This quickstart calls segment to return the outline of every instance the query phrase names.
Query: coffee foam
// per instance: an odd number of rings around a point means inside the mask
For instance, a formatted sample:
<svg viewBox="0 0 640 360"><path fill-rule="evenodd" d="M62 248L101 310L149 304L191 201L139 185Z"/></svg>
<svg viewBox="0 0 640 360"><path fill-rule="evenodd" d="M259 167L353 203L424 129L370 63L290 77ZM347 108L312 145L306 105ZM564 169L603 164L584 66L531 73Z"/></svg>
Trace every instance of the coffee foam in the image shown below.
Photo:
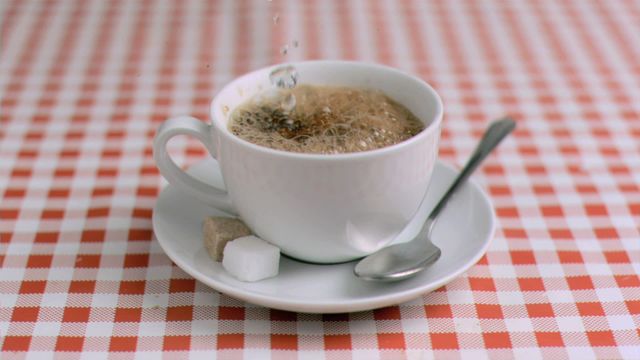
<svg viewBox="0 0 640 360"><path fill-rule="evenodd" d="M229 127L230 131L237 136L255 144L275 149L294 152L327 154L360 152L385 147L407 140L424 129L424 124L406 108L377 90L349 87L299 85L292 89L282 90L270 90L260 94L243 104L232 112ZM295 107L290 107L292 96L294 100Z"/></svg>

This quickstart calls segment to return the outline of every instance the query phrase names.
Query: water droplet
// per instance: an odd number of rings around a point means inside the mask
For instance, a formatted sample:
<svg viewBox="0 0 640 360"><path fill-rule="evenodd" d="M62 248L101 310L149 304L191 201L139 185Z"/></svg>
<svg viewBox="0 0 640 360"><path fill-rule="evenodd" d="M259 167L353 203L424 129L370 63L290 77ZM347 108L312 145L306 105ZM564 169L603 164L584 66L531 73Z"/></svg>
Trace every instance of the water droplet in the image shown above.
<svg viewBox="0 0 640 360"><path fill-rule="evenodd" d="M298 48L299 44L298 40L294 40L292 44L294 48Z"/></svg>
<svg viewBox="0 0 640 360"><path fill-rule="evenodd" d="M289 112L295 108L296 104L296 100L295 96L291 93L285 96L282 100L280 104L281 107L283 111L288 112Z"/></svg>
<svg viewBox="0 0 640 360"><path fill-rule="evenodd" d="M287 55L289 50L289 45L285 45L281 47L280 53L283 55Z"/></svg>
<svg viewBox="0 0 640 360"><path fill-rule="evenodd" d="M271 84L279 88L286 89L290 89L296 87L298 75L296 69L292 66L283 66L275 69L270 73L269 77Z"/></svg>
<svg viewBox="0 0 640 360"><path fill-rule="evenodd" d="M280 17L280 16L277 12L273 17L273 23L277 25L279 21Z"/></svg>

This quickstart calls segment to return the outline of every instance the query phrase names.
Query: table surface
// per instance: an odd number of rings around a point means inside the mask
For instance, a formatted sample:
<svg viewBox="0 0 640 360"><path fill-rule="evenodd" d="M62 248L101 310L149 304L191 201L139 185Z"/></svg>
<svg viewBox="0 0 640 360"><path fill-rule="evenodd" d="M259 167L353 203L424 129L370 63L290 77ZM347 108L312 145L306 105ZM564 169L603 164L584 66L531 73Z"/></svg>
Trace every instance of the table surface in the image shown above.
<svg viewBox="0 0 640 360"><path fill-rule="evenodd" d="M640 359L640 59L640 3L634 0L598 1L322 1L171 1L167 0L115 1L9 0L0 4L2 40L0 44L0 334L1 358L47 358L57 350L72 358L143 358L165 353L180 358L215 353L222 358L295 357L294 349L309 358L615 358ZM462 277L411 302L373 311L335 315L315 315L276 311L235 300L198 283L170 261L152 236L151 215L158 192L166 184L153 164L151 144L156 127L170 115L191 114L206 120L210 98L226 83L242 73L274 63L315 58L352 59L385 63L422 77L439 91L445 104L440 159L457 167L464 163L489 120L509 113L517 120L518 128L473 178L490 194L498 217L495 238L486 255ZM196 140L177 138L169 147L176 161L186 166L206 156Z"/></svg>

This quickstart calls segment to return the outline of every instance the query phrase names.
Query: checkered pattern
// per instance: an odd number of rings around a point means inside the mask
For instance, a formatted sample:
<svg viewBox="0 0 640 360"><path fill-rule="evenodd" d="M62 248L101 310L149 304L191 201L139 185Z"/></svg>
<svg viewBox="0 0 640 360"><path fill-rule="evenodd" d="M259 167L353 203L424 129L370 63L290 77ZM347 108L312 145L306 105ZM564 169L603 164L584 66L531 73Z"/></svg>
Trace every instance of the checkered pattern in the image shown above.
<svg viewBox="0 0 640 360"><path fill-rule="evenodd" d="M262 0L248 1L108 0L5 0L0 5L1 27L0 62L0 357L41 359L62 351L72 358L152 358L163 352L182 359L216 352L222 358L296 357L342 359L511 358L640 359L640 57L640 3L634 0L588 1L422 1ZM151 140L158 125L170 115L191 114L206 119L209 101L220 87L237 75L271 63L312 58L347 58L386 63L425 78L441 93L446 107L440 158L449 163L463 164L489 120L509 113L518 120L518 129L474 178L489 192L498 216L498 231L487 255L464 275L436 291L406 304L373 311L338 315L312 315L274 311L238 301L205 287L172 264L152 237L151 210L163 182L152 161ZM189 165L206 155L194 139L177 138L169 147L176 161ZM288 55L279 51L289 43Z"/></svg>

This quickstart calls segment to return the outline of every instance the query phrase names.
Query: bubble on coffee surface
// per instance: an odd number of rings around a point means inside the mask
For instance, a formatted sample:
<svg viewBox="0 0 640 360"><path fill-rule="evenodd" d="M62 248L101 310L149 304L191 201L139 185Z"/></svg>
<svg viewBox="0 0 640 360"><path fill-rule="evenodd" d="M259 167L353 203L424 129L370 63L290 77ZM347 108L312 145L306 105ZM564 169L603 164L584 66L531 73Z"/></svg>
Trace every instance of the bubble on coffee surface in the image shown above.
<svg viewBox="0 0 640 360"><path fill-rule="evenodd" d="M376 90L350 87L318 86L302 84L290 89L280 90L276 96L258 96L246 102L232 112L229 128L234 134L245 140L255 144L275 149L294 152L331 154L367 151L393 145L408 139L424 129L423 123L412 114L409 110L381 92ZM281 106L289 96L296 100L293 109Z"/></svg>

